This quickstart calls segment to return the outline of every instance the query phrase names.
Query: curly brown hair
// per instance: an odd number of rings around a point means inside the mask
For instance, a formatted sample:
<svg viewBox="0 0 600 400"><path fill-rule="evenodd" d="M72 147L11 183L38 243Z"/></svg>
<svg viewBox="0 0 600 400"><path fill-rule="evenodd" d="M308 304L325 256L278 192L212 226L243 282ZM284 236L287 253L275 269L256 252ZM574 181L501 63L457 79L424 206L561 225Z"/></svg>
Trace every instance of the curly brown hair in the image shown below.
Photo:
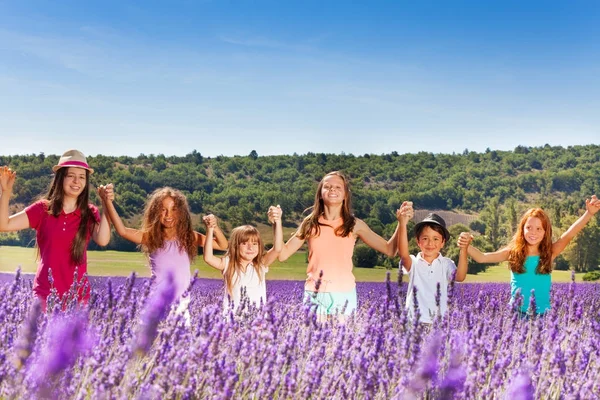
<svg viewBox="0 0 600 400"><path fill-rule="evenodd" d="M321 180L318 185L315 196L315 200L313 206L305 210L305 212L311 210L310 214L305 217L301 224L297 234L300 239L304 240L310 237L320 236L320 227L319 218L324 212L324 204L322 194L322 190L326 179L331 176L336 176L341 178L344 184L345 195L342 207L342 214L343 224L334 230L337 236L346 237L351 234L354 228L356 220L352 212L351 203L351 192L348 179L341 171L334 171L325 175Z"/></svg>
<svg viewBox="0 0 600 400"><path fill-rule="evenodd" d="M178 242L179 249L186 252L192 263L198 253L196 237L192 224L191 216L186 196L180 191L167 186L156 190L150 195L145 207L141 229L143 233L141 250L148 255L163 247L165 239L163 226L161 222L161 217L163 206L163 201L167 198L173 199L176 213L175 224L176 237Z"/></svg>
<svg viewBox="0 0 600 400"><path fill-rule="evenodd" d="M509 246L509 252L508 259L511 271L515 273L524 273L524 263L527 256L527 242L524 235L524 229L528 219L534 217L540 219L545 232L544 236L539 245L540 261L536 269L536 273L541 274L547 274L552 272L552 227L550 219L544 211L540 208L533 208L526 211L520 221L518 228L513 237Z"/></svg>
<svg viewBox="0 0 600 400"><path fill-rule="evenodd" d="M241 271L241 256L239 250L241 244L250 240L255 240L258 244L258 254L252 261L253 266L260 281L262 282L262 277L261 270L263 262L264 253L264 245L259 232L256 228L250 225L243 225L233 229L230 237L228 249L225 257L228 257L228 266L224 273L224 278L227 290L227 291L232 297L233 295L232 291L234 283L234 277L239 280L239 274Z"/></svg>

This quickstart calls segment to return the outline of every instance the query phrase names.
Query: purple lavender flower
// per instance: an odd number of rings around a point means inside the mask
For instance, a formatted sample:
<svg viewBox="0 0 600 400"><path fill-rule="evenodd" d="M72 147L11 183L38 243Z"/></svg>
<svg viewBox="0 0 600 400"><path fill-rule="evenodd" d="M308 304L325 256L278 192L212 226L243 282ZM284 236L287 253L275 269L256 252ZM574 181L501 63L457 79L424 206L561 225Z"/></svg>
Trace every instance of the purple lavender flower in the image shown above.
<svg viewBox="0 0 600 400"><path fill-rule="evenodd" d="M93 337L87 332L87 316L83 313L66 316L60 314L49 321L48 329L46 332L48 339L42 353L41 359L34 365L32 365L32 374L42 395L51 389L51 385L60 373L71 367L80 355L90 349L93 345Z"/></svg>
<svg viewBox="0 0 600 400"><path fill-rule="evenodd" d="M160 285L155 291L149 299L148 303L144 309L142 315L142 324L137 336L134 346L135 352L145 354L148 352L156 336L159 323L165 318L169 311L175 295L175 287L173 281L173 274L169 273L164 285Z"/></svg>
<svg viewBox="0 0 600 400"><path fill-rule="evenodd" d="M37 337L38 327L39 327L38 320L42 312L42 305L38 297L35 297L29 313L27 319L25 320L21 330L21 334L15 348L16 352L16 356L15 365L18 370L23 367L32 351Z"/></svg>
<svg viewBox="0 0 600 400"><path fill-rule="evenodd" d="M508 390L505 398L511 400L533 400L535 396L535 387L534 389L528 370L523 370L513 379Z"/></svg>

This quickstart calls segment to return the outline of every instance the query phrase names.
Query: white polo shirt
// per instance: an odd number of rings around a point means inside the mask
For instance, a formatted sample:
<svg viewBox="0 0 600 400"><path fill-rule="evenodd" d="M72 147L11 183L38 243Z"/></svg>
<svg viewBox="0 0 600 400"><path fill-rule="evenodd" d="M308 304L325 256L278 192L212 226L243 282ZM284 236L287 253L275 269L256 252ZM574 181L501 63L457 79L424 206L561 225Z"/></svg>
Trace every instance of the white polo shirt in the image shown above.
<svg viewBox="0 0 600 400"><path fill-rule="evenodd" d="M430 264L422 258L422 254L420 253L415 256L411 255L412 263L411 269L408 273L409 277L409 281L406 302L406 306L409 315L412 319L414 315L413 287L417 287L417 299L420 312L420 322L432 323L436 314L440 311L443 317L447 309L448 293L448 284L452 277L453 272L457 270L455 263L450 259L442 256L441 254ZM440 284L440 290L441 294L439 311L436 305L435 299L438 281ZM402 269L406 274L406 269Z"/></svg>

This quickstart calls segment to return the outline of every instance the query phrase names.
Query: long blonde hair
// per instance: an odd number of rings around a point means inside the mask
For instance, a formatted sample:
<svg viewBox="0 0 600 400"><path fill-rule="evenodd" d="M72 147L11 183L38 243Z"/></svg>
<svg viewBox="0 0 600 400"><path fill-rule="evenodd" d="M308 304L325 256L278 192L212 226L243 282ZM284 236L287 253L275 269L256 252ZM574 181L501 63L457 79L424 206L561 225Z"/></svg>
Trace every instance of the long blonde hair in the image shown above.
<svg viewBox="0 0 600 400"><path fill-rule="evenodd" d="M352 233L355 225L355 218L352 213L351 202L351 193L347 177L341 171L334 171L325 175L321 180L318 185L313 206L305 210L305 212L311 210L310 214L305 217L301 224L297 234L300 239L304 240L310 237L318 236L320 233L320 227L319 218L324 212L324 204L322 194L322 189L326 178L333 176L337 176L341 178L344 184L345 194L341 212L343 221L342 225L335 229L336 236L346 237Z"/></svg>
<svg viewBox="0 0 600 400"><path fill-rule="evenodd" d="M544 211L540 208L532 208L525 212L520 221L518 228L513 237L509 246L509 254L508 259L511 271L515 273L524 273L524 263L527 256L527 242L524 235L524 228L527 221L530 217L534 217L540 219L545 233L543 238L539 245L540 260L536 269L537 274L547 274L552 272L552 228L550 219Z"/></svg>
<svg viewBox="0 0 600 400"><path fill-rule="evenodd" d="M190 212L186 197L181 191L169 187L165 187L156 190L151 194L145 206L141 231L143 232L143 236L141 248L146 254L150 254L164 246L165 237L161 220L161 216L164 198L172 198L175 204L177 215L175 228L179 249L187 253L191 263L197 255L198 249Z"/></svg>
<svg viewBox="0 0 600 400"><path fill-rule="evenodd" d="M256 228L250 225L243 225L233 229L230 237L228 249L225 257L229 258L227 268L223 274L227 291L230 295L233 295L233 286L238 279L241 272L241 256L239 250L241 244L250 240L256 240L258 244L258 254L252 261L252 265L261 283L263 278L261 272L264 254L264 245L259 232Z"/></svg>

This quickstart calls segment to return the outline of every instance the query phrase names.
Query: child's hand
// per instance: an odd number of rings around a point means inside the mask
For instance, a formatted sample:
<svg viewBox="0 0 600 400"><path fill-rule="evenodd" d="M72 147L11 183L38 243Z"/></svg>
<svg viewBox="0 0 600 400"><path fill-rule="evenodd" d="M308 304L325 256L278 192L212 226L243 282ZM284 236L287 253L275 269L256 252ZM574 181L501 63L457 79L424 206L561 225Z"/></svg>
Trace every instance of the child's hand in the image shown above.
<svg viewBox="0 0 600 400"><path fill-rule="evenodd" d="M282 211L280 205L276 205L278 206L270 206L268 212L268 219L271 224L273 224L278 221L280 222L282 217Z"/></svg>
<svg viewBox="0 0 600 400"><path fill-rule="evenodd" d="M600 209L600 199L598 199L596 195L592 195L590 199L586 199L586 209L589 213L593 215L597 213Z"/></svg>
<svg viewBox="0 0 600 400"><path fill-rule="evenodd" d="M470 244L474 238L472 234L468 232L461 232L459 236L457 242L458 247L463 248L467 248Z"/></svg>
<svg viewBox="0 0 600 400"><path fill-rule="evenodd" d="M400 208L396 211L396 215L398 222L399 222L405 225L414 217L413 203L409 201L404 201L406 202L403 202Z"/></svg>
<svg viewBox="0 0 600 400"><path fill-rule="evenodd" d="M0 169L0 187L3 193L5 192L12 191L13 186L16 178L16 172L6 166L2 166Z"/></svg>
<svg viewBox="0 0 600 400"><path fill-rule="evenodd" d="M108 201L113 202L115 197L114 189L114 185L112 184L108 184L106 185L102 185L98 187L97 191L101 201L106 202Z"/></svg>
<svg viewBox="0 0 600 400"><path fill-rule="evenodd" d="M212 214L208 214L210 215L207 215L202 218L207 228L212 229L216 228L217 226L217 218Z"/></svg>

